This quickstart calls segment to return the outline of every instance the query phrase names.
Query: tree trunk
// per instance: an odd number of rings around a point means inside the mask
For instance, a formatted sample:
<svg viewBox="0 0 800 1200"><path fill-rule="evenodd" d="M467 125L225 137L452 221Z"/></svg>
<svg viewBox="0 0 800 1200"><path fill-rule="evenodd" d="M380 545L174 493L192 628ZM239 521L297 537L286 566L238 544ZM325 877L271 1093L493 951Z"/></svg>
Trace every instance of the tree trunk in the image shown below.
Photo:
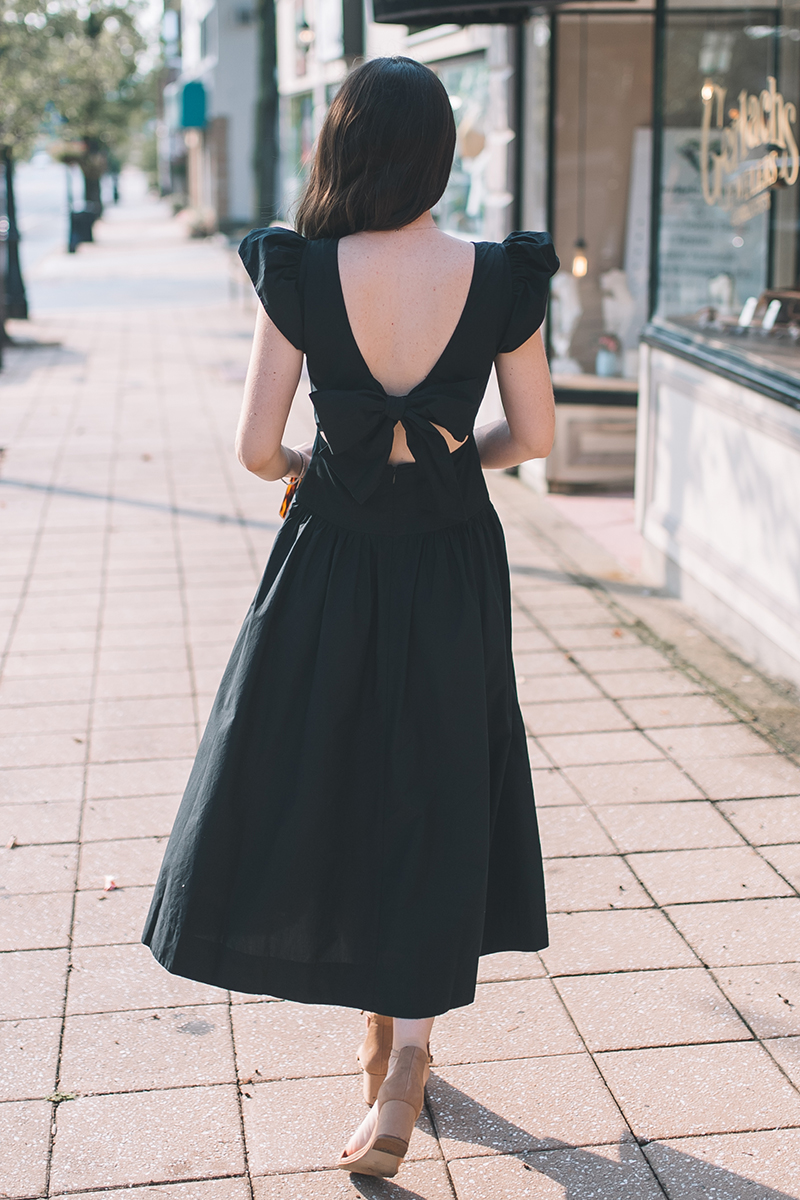
<svg viewBox="0 0 800 1200"><path fill-rule="evenodd" d="M275 0L261 0L258 7L260 48L259 63L259 94L257 108L257 127L255 160L256 196L258 207L257 220L264 225L269 224L278 214L277 179L278 151L278 104Z"/></svg>
<svg viewBox="0 0 800 1200"><path fill-rule="evenodd" d="M13 152L8 146L3 149L3 161L5 178L6 210L8 225L6 236L5 277L5 316L20 319L28 319L28 308L26 294L19 259L19 243L20 237L17 224L14 189Z"/></svg>
<svg viewBox="0 0 800 1200"><path fill-rule="evenodd" d="M103 208L101 198L101 179L91 174L87 174L82 168L84 183L84 208L88 211L94 212L98 217L102 215Z"/></svg>

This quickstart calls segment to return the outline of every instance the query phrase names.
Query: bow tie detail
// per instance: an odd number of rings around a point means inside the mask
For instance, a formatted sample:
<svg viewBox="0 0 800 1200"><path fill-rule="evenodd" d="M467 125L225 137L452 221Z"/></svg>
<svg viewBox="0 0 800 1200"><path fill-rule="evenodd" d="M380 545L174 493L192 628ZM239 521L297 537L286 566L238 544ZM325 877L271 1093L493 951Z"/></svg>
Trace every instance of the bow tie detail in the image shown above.
<svg viewBox="0 0 800 1200"><path fill-rule="evenodd" d="M381 389L336 390L328 389L311 392L319 425L332 453L329 465L357 501L363 504L376 490L391 453L395 426L399 421L403 425L410 451L429 485L435 510L455 516L463 516L463 505L458 481L448 444L433 424L446 428L455 440L461 442L470 434L486 386L483 380L470 380L465 382L423 385L404 396L389 396Z"/></svg>

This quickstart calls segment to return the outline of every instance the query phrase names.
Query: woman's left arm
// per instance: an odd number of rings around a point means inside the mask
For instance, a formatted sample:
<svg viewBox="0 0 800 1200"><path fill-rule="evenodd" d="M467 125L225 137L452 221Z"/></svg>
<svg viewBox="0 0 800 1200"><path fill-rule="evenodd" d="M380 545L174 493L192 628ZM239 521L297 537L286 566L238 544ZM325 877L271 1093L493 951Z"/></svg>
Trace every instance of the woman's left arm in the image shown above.
<svg viewBox="0 0 800 1200"><path fill-rule="evenodd" d="M555 425L555 411L552 384L541 332L537 330L530 338L514 351L497 355L495 366L505 418L474 430L482 467L492 469L504 469L534 458L546 458L552 447Z"/></svg>
<svg viewBox="0 0 800 1200"><path fill-rule="evenodd" d="M236 438L236 451L238 459L247 470L268 481L302 474L307 464L308 453L298 448L291 449L282 445L281 441L302 370L303 354L278 329L259 304L254 339L245 384L244 397Z"/></svg>

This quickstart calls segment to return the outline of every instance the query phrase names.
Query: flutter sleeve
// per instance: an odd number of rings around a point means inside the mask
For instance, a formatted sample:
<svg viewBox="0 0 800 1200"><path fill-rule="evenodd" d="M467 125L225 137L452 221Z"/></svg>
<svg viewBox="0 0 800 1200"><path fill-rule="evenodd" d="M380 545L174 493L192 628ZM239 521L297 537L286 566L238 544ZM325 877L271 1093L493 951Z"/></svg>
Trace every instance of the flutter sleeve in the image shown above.
<svg viewBox="0 0 800 1200"><path fill-rule="evenodd" d="M531 337L543 322L546 310L550 279L560 267L550 234L535 232L517 232L510 235L502 244L509 264L511 277L511 293L510 314L497 353L508 353L515 350Z"/></svg>
<svg viewBox="0 0 800 1200"><path fill-rule="evenodd" d="M303 308L300 284L303 260L307 242L300 234L285 228L274 227L251 231L239 245L239 254L266 312L279 331L299 350L304 350Z"/></svg>

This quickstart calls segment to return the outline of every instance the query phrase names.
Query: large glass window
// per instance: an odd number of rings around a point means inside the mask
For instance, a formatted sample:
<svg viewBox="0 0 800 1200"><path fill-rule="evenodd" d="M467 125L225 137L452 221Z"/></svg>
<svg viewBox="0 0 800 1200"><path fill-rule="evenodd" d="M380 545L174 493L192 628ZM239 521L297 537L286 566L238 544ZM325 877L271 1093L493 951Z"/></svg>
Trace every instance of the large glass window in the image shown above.
<svg viewBox="0 0 800 1200"><path fill-rule="evenodd" d="M618 380L627 376L635 399L639 336L647 317L651 153L652 61L653 18L650 13L619 14L587 12L562 14L555 16L553 234L563 267L553 281L550 326L553 372L558 381L566 377L589 393L597 392L603 377Z"/></svg>
<svg viewBox="0 0 800 1200"><path fill-rule="evenodd" d="M798 108L800 104L800 5L796 3L741 8L732 5L700 11L672 3L667 11L662 108L661 189L658 227L657 320L732 355L773 363L773 367L800 371L800 294L798 290L798 212L800 160L798 153Z"/></svg>
<svg viewBox="0 0 800 1200"><path fill-rule="evenodd" d="M487 194L487 177L491 152L488 135L489 95L489 70L484 53L464 58L433 64L450 97L457 128L457 144L453 167L446 191L434 209L434 215L441 228L470 237L483 237Z"/></svg>

